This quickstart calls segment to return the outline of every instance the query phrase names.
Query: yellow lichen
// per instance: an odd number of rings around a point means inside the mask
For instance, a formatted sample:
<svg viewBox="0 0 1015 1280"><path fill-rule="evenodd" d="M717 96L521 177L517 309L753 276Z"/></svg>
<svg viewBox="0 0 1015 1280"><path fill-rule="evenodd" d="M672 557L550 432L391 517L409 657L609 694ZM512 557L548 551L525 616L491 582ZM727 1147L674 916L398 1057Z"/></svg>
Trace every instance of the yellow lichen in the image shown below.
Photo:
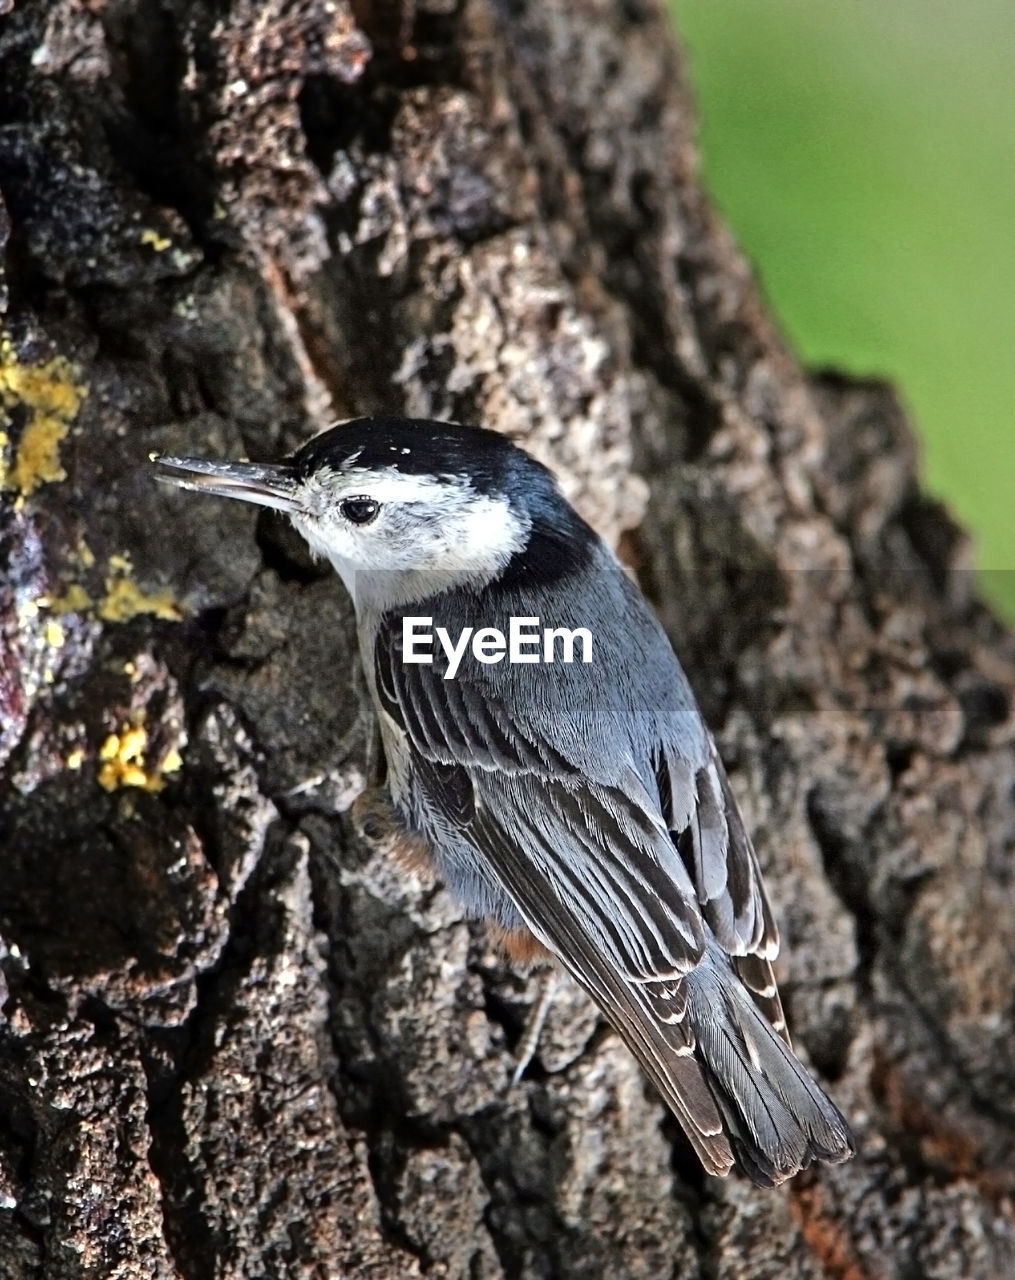
<svg viewBox="0 0 1015 1280"><path fill-rule="evenodd" d="M65 763L68 770L75 771L80 770L85 758L85 754L83 749L79 747L71 750L66 757Z"/></svg>
<svg viewBox="0 0 1015 1280"><path fill-rule="evenodd" d="M142 723L122 727L119 733L110 734L101 746L99 753L100 765L97 777L100 786L110 792L126 787L134 787L154 793L160 792L165 786L164 774L177 772L183 764L178 750L170 748L161 761L154 764L146 760L149 734Z"/></svg>
<svg viewBox="0 0 1015 1280"><path fill-rule="evenodd" d="M183 616L183 610L168 590L151 593L146 593L126 577L109 576L106 580L106 594L97 604L97 614L103 620L109 622L123 622L141 614L150 614L168 621L180 621Z"/></svg>
<svg viewBox="0 0 1015 1280"><path fill-rule="evenodd" d="M0 442L0 487L16 490L20 500L29 495L40 485L64 479L66 474L60 460L60 445L65 438L87 392L70 361L61 356L38 362L21 361L9 336L0 329L0 424L4 428ZM26 413L26 420L17 443L13 465L5 455L9 451L11 414L18 407Z"/></svg>
<svg viewBox="0 0 1015 1280"><path fill-rule="evenodd" d="M58 615L73 612L84 613L90 609L93 603L92 599L82 585L78 583L70 583L63 595L46 601L52 612ZM39 604L43 605L43 600L40 599Z"/></svg>
<svg viewBox="0 0 1015 1280"><path fill-rule="evenodd" d="M172 241L168 238L161 235L155 229L145 229L141 235L141 243L152 247L155 251L160 253L171 247Z"/></svg>
<svg viewBox="0 0 1015 1280"><path fill-rule="evenodd" d="M59 648L63 647L66 638L63 628L58 621L52 618L47 620L45 628L45 635L46 643L52 648Z"/></svg>
<svg viewBox="0 0 1015 1280"><path fill-rule="evenodd" d="M74 612L93 615L106 622L120 623L142 614L149 614L168 621L180 621L186 611L167 589L146 593L131 579L132 567L129 555L115 554L109 558L104 594L95 600L81 583L73 582L67 585L62 595L54 597L41 596L24 606L23 612L35 614L41 609L49 609L54 616ZM83 543L78 555L79 562L86 567L94 563L94 554ZM51 621L46 639L57 648L55 624Z"/></svg>
<svg viewBox="0 0 1015 1280"><path fill-rule="evenodd" d="M108 560L110 572L105 581L106 594L97 604L96 612L101 619L108 622L122 622L141 614L150 614L168 621L180 621L184 612L168 590L145 593L131 580L132 568L130 557L126 554L113 554Z"/></svg>

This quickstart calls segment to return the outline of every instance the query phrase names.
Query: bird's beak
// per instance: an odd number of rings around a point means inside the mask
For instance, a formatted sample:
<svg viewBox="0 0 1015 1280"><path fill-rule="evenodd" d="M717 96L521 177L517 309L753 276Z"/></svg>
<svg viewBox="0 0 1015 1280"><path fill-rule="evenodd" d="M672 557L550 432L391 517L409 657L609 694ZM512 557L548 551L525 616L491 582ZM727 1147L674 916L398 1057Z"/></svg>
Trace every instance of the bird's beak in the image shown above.
<svg viewBox="0 0 1015 1280"><path fill-rule="evenodd" d="M284 464L264 464L245 462L224 462L195 458L181 458L153 455L150 460L156 466L155 479L159 482L197 492L241 500L292 514L302 512L306 507L300 497L293 468Z"/></svg>

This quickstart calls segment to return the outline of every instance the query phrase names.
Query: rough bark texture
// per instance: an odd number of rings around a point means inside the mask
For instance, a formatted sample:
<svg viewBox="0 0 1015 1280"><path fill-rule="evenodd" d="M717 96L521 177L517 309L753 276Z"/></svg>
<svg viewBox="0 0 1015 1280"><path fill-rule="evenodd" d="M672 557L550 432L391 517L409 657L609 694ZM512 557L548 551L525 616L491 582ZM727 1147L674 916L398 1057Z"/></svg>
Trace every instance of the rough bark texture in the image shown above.
<svg viewBox="0 0 1015 1280"><path fill-rule="evenodd" d="M0 1277L379 1277L986 1278L1015 1274L1015 1115L1013 639L971 597L964 539L918 488L912 435L889 389L803 375L774 333L749 272L700 192L685 74L652 0L285 0L8 0L0 5L0 432L0 954L7 993L0 1039ZM718 737L758 844L784 930L781 974L797 1042L857 1127L859 1157L771 1192L703 1179L671 1120L586 1002L565 988L529 1079L505 1092L532 984L506 970L449 898L353 840L345 813L364 780L373 729L362 696L349 602L272 517L156 489L145 469L149 450L275 458L334 417L381 409L483 422L514 434L554 467L583 512L623 547L665 620Z"/></svg>

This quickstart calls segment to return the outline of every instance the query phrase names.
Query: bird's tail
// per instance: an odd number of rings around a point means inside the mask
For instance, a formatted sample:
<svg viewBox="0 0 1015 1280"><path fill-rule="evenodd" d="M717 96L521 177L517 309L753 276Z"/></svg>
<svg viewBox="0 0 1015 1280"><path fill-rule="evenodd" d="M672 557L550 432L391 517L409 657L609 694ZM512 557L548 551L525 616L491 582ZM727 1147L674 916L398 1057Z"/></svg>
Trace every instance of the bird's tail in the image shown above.
<svg viewBox="0 0 1015 1280"><path fill-rule="evenodd" d="M765 1018L732 973L697 971L686 979L689 990L687 1015L697 1043L696 1057L722 1116L736 1159L745 1173L760 1186L775 1186L815 1161L840 1163L855 1153L854 1141L844 1118Z"/></svg>

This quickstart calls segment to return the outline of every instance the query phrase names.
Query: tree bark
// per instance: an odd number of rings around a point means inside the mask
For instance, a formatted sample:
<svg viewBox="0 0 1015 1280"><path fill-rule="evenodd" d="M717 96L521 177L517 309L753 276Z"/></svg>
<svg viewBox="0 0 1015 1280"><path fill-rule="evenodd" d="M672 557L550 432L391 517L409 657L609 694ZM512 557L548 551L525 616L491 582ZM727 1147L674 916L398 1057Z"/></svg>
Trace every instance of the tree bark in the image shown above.
<svg viewBox="0 0 1015 1280"><path fill-rule="evenodd" d="M684 68L653 0L244 0L8 0L0 5L0 230L6 271L0 295L0 954L7 993L0 1036L0 1278L55 1277L744 1277L998 1277L1015 1273L1013 897L1015 639L973 598L965 538L919 489L913 434L889 388L803 374L774 332L749 271L700 190ZM705 1178L638 1070L582 997L564 986L529 1077L506 1090L533 982L509 971L449 897L355 840L346 813L366 778L372 738L347 598L274 517L156 489L145 467L149 450L276 459L334 417L382 410L481 422L514 435L558 472L571 499L627 556L664 619L718 738L770 882L785 941L779 969L796 1043L855 1125L861 1150L850 1165L806 1173L774 1193Z"/></svg>

